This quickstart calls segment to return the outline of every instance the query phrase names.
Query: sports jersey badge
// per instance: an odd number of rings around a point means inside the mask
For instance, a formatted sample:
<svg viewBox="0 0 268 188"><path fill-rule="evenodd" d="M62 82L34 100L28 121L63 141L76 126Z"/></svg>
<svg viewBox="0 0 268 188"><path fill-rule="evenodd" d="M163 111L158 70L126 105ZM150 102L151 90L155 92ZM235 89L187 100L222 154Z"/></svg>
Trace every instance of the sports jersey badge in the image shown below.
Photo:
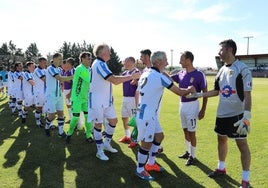
<svg viewBox="0 0 268 188"><path fill-rule="evenodd" d="M194 81L194 77L191 77L190 79L190 83L193 83Z"/></svg>

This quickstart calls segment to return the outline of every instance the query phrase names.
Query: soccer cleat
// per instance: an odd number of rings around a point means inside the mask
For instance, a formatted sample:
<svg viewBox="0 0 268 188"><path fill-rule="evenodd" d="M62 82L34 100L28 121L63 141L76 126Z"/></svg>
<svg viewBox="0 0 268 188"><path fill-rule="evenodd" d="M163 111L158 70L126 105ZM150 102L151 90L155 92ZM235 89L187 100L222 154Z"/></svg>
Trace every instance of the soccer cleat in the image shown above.
<svg viewBox="0 0 268 188"><path fill-rule="evenodd" d="M159 146L158 150L158 154L162 153L163 151L163 147L161 146Z"/></svg>
<svg viewBox="0 0 268 188"><path fill-rule="evenodd" d="M86 142L90 143L94 143L94 139L91 137L90 137L86 139Z"/></svg>
<svg viewBox="0 0 268 188"><path fill-rule="evenodd" d="M119 142L124 143L129 143L127 144L131 143L131 139L129 137L125 136L123 137L119 140Z"/></svg>
<svg viewBox="0 0 268 188"><path fill-rule="evenodd" d="M208 177L213 178L214 178L226 175L226 169L224 168L223 170L217 169L214 171L208 174Z"/></svg>
<svg viewBox="0 0 268 188"><path fill-rule="evenodd" d="M187 166L194 165L195 163L195 159L191 156L189 156L189 157L185 164Z"/></svg>
<svg viewBox="0 0 268 188"><path fill-rule="evenodd" d="M71 142L71 135L67 135L66 138L66 144L70 144Z"/></svg>
<svg viewBox="0 0 268 188"><path fill-rule="evenodd" d="M159 164L155 163L152 165L148 165L150 164L146 163L145 167L144 167L146 171L151 171L162 172L166 170L161 166Z"/></svg>
<svg viewBox="0 0 268 188"><path fill-rule="evenodd" d="M117 153L118 151L118 150L114 148L109 144L110 145L104 145L104 150L108 151L112 153Z"/></svg>
<svg viewBox="0 0 268 188"><path fill-rule="evenodd" d="M48 137L50 137L51 136L50 131L50 129L45 129L45 132Z"/></svg>
<svg viewBox="0 0 268 188"><path fill-rule="evenodd" d="M182 155L178 156L179 158L184 159L188 159L190 155L188 151L187 151Z"/></svg>
<svg viewBox="0 0 268 188"><path fill-rule="evenodd" d="M58 137L63 138L67 137L66 136L66 133L64 132L61 134L58 133Z"/></svg>
<svg viewBox="0 0 268 188"><path fill-rule="evenodd" d="M103 151L99 151L98 153L97 151L96 157L100 159L101 160L106 161L110 160L109 159L105 154Z"/></svg>
<svg viewBox="0 0 268 188"><path fill-rule="evenodd" d="M137 172L137 170L135 174L140 178L144 180L151 181L155 179L145 170L140 173Z"/></svg>
<svg viewBox="0 0 268 188"><path fill-rule="evenodd" d="M131 142L128 146L129 148L133 148L137 145L139 144L136 142Z"/></svg>
<svg viewBox="0 0 268 188"><path fill-rule="evenodd" d="M243 179L240 187L241 188L250 188L251 187L249 181L245 181Z"/></svg>

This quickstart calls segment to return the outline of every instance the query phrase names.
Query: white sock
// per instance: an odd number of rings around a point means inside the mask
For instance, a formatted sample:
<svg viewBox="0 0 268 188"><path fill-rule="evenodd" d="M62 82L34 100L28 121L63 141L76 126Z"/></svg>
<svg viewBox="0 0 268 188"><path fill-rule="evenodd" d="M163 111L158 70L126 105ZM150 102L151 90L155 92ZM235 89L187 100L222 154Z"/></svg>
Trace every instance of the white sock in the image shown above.
<svg viewBox="0 0 268 188"><path fill-rule="evenodd" d="M251 171L242 171L242 180L245 181L249 182L250 172Z"/></svg>
<svg viewBox="0 0 268 188"><path fill-rule="evenodd" d="M196 147L192 146L189 147L192 148L189 150L191 150L190 154L194 159L195 157L195 155Z"/></svg>
<svg viewBox="0 0 268 188"><path fill-rule="evenodd" d="M225 162L223 161L219 161L218 164L218 169L220 170L224 170L225 168Z"/></svg>
<svg viewBox="0 0 268 188"><path fill-rule="evenodd" d="M186 140L185 139L186 151L189 153L191 153L191 142L190 142Z"/></svg>

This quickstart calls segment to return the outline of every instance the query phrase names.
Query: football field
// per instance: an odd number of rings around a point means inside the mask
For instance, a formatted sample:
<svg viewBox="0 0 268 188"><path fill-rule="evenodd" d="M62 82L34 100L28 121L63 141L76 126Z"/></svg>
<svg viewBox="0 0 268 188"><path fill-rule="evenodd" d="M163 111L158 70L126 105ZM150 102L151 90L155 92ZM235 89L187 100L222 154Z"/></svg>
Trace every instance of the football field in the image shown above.
<svg viewBox="0 0 268 188"><path fill-rule="evenodd" d="M120 111L122 100L122 85L114 86L114 97L118 118L118 123L112 144L119 152L115 154L106 153L110 159L108 162L101 161L95 157L96 151L96 146L85 142L85 136L83 130L76 131L72 137L72 142L69 146L65 144L65 140L58 137L56 130L53 130L50 138L46 137L44 130L36 127L34 118L32 113L29 113L27 121L25 125L21 125L21 121L17 116L12 116L7 104L8 100L3 94L0 94L0 187L8 187L15 188L20 187L27 188L42 187L61 188L66 187L70 188L77 187L81 188L86 187L136 188L151 187L207 187L211 188L216 187L239 187L241 180L241 166L239 153L234 140L228 140L228 153L226 162L227 168L227 176L216 179L207 178L207 173L215 169L217 165L217 137L213 130L218 102L218 97L209 98L205 118L198 122L197 137L197 146L196 155L198 162L193 166L185 166L185 160L177 157L185 151L185 147L183 133L180 126L178 113L179 101L179 97L166 89L163 96L160 119L165 136L163 143L164 152L158 155L156 161L167 170L161 173L150 173L156 181L147 182L137 178L134 174L136 166L136 156L138 147L131 149L125 144L117 142L124 134L123 126L120 115ZM268 141L268 100L267 98L268 78L253 78L251 132L248 138L252 158L251 165L251 185L256 188L268 186ZM208 80L208 90L212 89L214 77L209 75ZM65 110L66 120L69 121L67 110ZM65 130L67 131L69 124L65 124Z"/></svg>

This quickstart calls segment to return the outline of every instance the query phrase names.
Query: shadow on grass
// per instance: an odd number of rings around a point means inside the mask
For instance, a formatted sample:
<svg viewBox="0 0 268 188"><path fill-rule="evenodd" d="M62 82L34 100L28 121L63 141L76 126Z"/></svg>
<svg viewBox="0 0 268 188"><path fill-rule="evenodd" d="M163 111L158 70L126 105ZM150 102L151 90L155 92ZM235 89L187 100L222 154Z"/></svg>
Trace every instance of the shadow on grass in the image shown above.
<svg viewBox="0 0 268 188"><path fill-rule="evenodd" d="M227 187L229 188L234 187L238 187L240 186L240 182L238 182L232 178L227 174L227 175L215 178L213 178L215 181L219 186L220 187ZM202 170L206 175L213 171L214 169L213 170L209 168L204 164L201 161L197 160L196 161L195 167L196 166Z"/></svg>
<svg viewBox="0 0 268 188"><path fill-rule="evenodd" d="M158 158L160 158L169 166L176 176L173 176L169 174L173 178L169 178L169 182L161 182L161 178L158 182L158 178L160 177L155 176L156 181L163 187L167 186L172 185L171 187L185 187L198 188L205 187L198 183L180 169L178 167L174 162L167 157L165 153L162 153L158 155ZM154 175L153 173L152 175Z"/></svg>
<svg viewBox="0 0 268 188"><path fill-rule="evenodd" d="M102 161L96 158L96 147L95 143L88 144L88 147L85 147L84 144L77 144L79 141L79 139L72 136L72 144L67 146L70 155L67 159L66 164L66 169L69 170L75 171L77 175L75 181L76 187L134 187L151 187L149 182L144 181L140 180L134 175L136 163L133 159L125 155L118 144L112 141L112 146L118 150L118 153L113 153L105 152L109 159L108 161ZM78 149L82 152L77 152ZM83 142L85 142L83 138Z"/></svg>

